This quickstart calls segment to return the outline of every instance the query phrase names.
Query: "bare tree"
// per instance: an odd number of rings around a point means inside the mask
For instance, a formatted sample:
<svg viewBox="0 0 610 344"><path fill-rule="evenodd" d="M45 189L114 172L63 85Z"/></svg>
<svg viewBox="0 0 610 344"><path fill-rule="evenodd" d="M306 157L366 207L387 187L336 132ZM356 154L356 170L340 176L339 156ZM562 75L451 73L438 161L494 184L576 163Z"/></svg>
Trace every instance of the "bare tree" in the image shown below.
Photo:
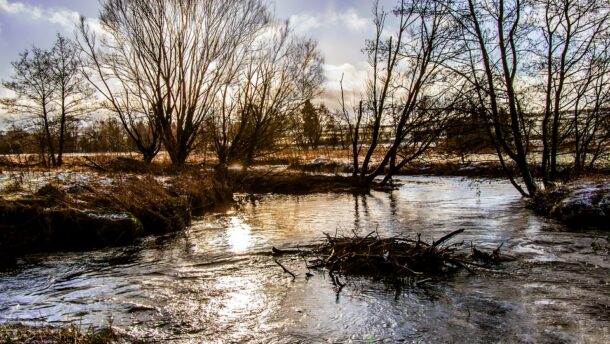
<svg viewBox="0 0 610 344"><path fill-rule="evenodd" d="M584 62L586 67L581 79L574 91L574 107L568 111L573 113L573 135L575 159L574 164L574 171L577 176L584 171L593 169L597 160L609 155L608 150L610 146L610 37L607 31L604 39L593 47Z"/></svg>
<svg viewBox="0 0 610 344"><path fill-rule="evenodd" d="M525 15L530 10L528 3L517 0L480 0L469 0L455 3L452 10L456 19L461 22L463 41L468 49L456 62L467 65L463 75L473 88L469 99L474 107L481 114L489 135L496 148L500 161L513 185L524 196L534 196L538 189L528 158L530 125L523 107L523 92L517 86L520 65L526 51L524 45L532 28ZM519 174L523 181L525 189L516 181L505 160L505 154L516 164Z"/></svg>
<svg viewBox="0 0 610 344"><path fill-rule="evenodd" d="M80 57L80 49L76 43L58 34L56 42L51 51L52 65L51 65L57 96L56 98L59 124L59 134L57 152L56 165L61 166L63 162L63 155L64 151L67 126L69 121L73 120L76 116L84 114L91 109L90 101L93 93L81 74L82 68L82 63Z"/></svg>
<svg viewBox="0 0 610 344"><path fill-rule="evenodd" d="M51 129L51 114L54 109L54 96L56 88L52 71L52 60L50 51L35 47L20 54L20 58L12 63L14 74L11 81L7 81L3 82L3 86L14 93L16 97L2 99L2 104L12 113L20 115L29 114L33 114L40 125L44 134L44 141L48 149L48 157L51 165L56 166L55 146Z"/></svg>
<svg viewBox="0 0 610 344"><path fill-rule="evenodd" d="M233 74L234 79L222 86L221 98L216 104L215 116L210 120L215 136L215 146L220 162L241 161L250 164L256 156L292 143L287 133L295 129L297 117L302 106L307 100L313 98L319 94L322 77L322 59L317 49L315 42L292 35L287 25L270 25L264 33L246 53L246 58L239 59L242 69Z"/></svg>
<svg viewBox="0 0 610 344"><path fill-rule="evenodd" d="M376 4L374 14L374 22L377 32L375 38L367 43L365 50L368 54L372 69L372 76L369 81L366 101L358 106L355 125L350 128L354 163L354 174L358 175L360 184L368 185L379 175L385 174L384 182L388 182L395 173L407 164L421 155L430 147L443 131L448 119L453 113L453 106L462 87L457 74L445 66L445 60L451 60L459 51L459 45L455 44L457 38L453 17L444 2L432 0L401 1L392 13L385 12ZM370 127L370 142L361 165L358 160L359 146L359 131L363 124ZM394 15L398 21L395 34L386 36L386 23L390 14ZM381 145L384 132L383 127L392 127L391 136L387 145ZM381 155L381 159L375 168L370 166L375 155ZM362 123L363 118L368 118L368 123Z"/></svg>
<svg viewBox="0 0 610 344"><path fill-rule="evenodd" d="M545 183L556 179L558 171L557 164L558 150L565 139L571 136L576 122L564 119L565 115L573 116L576 107L582 107L582 96L578 96L590 85L592 75L582 76L590 71L590 55L607 32L610 24L610 6L606 0L543 0L539 2L537 10L544 13L544 19L540 29L543 37L542 46L539 51L544 52L543 59L544 91L545 95L542 128L542 142L543 146L542 161L542 178Z"/></svg>
<svg viewBox="0 0 610 344"><path fill-rule="evenodd" d="M92 91L82 83L81 70L80 51L74 43L59 34L55 43L51 49L45 50L35 47L22 53L18 61L13 62L14 74L11 81L3 82L5 88L14 92L15 98L2 99L2 104L12 112L21 116L34 115L39 124L44 144L41 148L48 153L48 165L55 167L62 166L67 124L81 114L88 110L88 102Z"/></svg>
<svg viewBox="0 0 610 344"><path fill-rule="evenodd" d="M232 1L228 0L107 0L102 3L101 26L106 33L96 60L92 53L96 51L91 33L81 25L81 32L90 55L93 59L102 85L98 87L122 119L134 117L147 120L151 131L159 130L164 145L174 165L183 165L195 146L196 140L204 122L211 114L215 99L221 88L226 82L228 69L232 64L234 54L241 46L250 44L258 31L262 29L269 20L265 5L259 0Z"/></svg>
<svg viewBox="0 0 610 344"><path fill-rule="evenodd" d="M335 114L338 119L338 122L347 125L347 138L349 141L351 147L352 169L352 177L356 178L360 169L359 161L359 157L363 147L364 142L363 137L365 133L361 131L362 124L366 121L366 114L363 108L363 101L360 100L357 107L352 107L351 112L346 105L345 92L343 84L343 75L340 82L341 98L340 102L341 106L341 110ZM366 126L363 130L367 130Z"/></svg>
<svg viewBox="0 0 610 344"><path fill-rule="evenodd" d="M150 162L155 158L161 147L161 129L156 115L160 113L154 93L154 85L147 84L141 79L150 74L146 66L139 65L141 59L134 53L129 53L119 44L115 44L121 37L102 37L102 39L86 25L84 18L81 18L80 31L80 43L88 62L83 74L89 82L98 92L102 97L101 107L117 116L123 128L142 155L144 161Z"/></svg>

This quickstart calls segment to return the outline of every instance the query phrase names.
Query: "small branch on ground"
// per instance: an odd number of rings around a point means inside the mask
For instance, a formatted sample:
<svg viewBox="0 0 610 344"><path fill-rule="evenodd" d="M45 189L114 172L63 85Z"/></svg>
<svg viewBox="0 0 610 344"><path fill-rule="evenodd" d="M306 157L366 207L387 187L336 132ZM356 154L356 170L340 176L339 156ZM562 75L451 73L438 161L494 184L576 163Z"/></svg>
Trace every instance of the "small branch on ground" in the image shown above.
<svg viewBox="0 0 610 344"><path fill-rule="evenodd" d="M292 272L289 270L277 260L274 260L275 263L282 268L284 272L291 275L294 281L295 278L296 280L296 275Z"/></svg>

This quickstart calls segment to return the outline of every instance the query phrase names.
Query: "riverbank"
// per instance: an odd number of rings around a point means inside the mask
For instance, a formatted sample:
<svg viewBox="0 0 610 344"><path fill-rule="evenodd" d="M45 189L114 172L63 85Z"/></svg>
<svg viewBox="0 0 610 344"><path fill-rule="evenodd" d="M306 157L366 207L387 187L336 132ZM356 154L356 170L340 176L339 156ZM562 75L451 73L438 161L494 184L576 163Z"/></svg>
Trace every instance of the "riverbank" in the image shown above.
<svg viewBox="0 0 610 344"><path fill-rule="evenodd" d="M477 178L506 178L506 172L497 159L485 160L472 160L461 162L454 159L429 159L414 161L401 169L394 175L406 175L415 176L419 175L440 176L453 176ZM299 171L313 173L336 173L347 174L352 173L353 169L352 164L344 161L321 158L317 158L309 162L299 161L291 163L288 168L294 171ZM600 166L590 173L593 175L610 176L610 169L605 166ZM561 166L559 175L559 179L568 180L571 172L569 166ZM513 176L518 174L514 166L509 166L509 170ZM373 170L377 167L373 163L369 168ZM534 174L539 176L539 171L534 170Z"/></svg>
<svg viewBox="0 0 610 344"><path fill-rule="evenodd" d="M4 173L0 190L0 262L10 263L13 257L33 252L78 251L129 244L145 236L182 231L190 224L193 215L198 215L233 202L233 193L263 193L298 195L317 193L367 193L372 189L392 190L378 185L363 187L345 174L338 173L348 171L348 165L319 158L309 164L285 166L260 166L245 171L239 167L211 169L203 165L188 165L179 170L165 164L157 163L149 165L126 157L111 159L103 157L98 159L87 158L78 165L61 171L43 171L20 169ZM539 214L549 216L574 226L610 227L609 190L604 176L595 183L579 182L573 187L562 187L543 194L528 205ZM414 175L458 175L478 178L503 176L500 166L489 162L470 162L468 166L446 161L445 163L414 163L402 172Z"/></svg>
<svg viewBox="0 0 610 344"><path fill-rule="evenodd" d="M216 180L214 175L200 175L185 174L177 176L157 177L147 174L113 175L90 173L70 177L64 173L59 172L54 175L31 175L19 182L13 181L4 186L0 195L0 252L6 261L11 257L36 252L69 251L81 251L105 247L129 244L142 237L153 234L163 234L184 230L190 223L193 215L198 215L232 200L232 190Z"/></svg>
<svg viewBox="0 0 610 344"><path fill-rule="evenodd" d="M211 210L225 207L233 202L233 193L309 194L330 192L337 193L366 193L369 189L353 185L351 178L339 176L315 175L288 171L228 169L224 167L213 169L190 165L179 171L167 166L156 164L146 166L142 163L128 158L119 158L108 160L89 161L90 167L84 170L65 169L54 171L42 171L27 169L4 171L0 184L0 262L9 265L14 257L30 253L64 251L83 251L105 247L131 244L142 237L182 231L190 224L192 217L202 215Z"/></svg>
<svg viewBox="0 0 610 344"><path fill-rule="evenodd" d="M607 179L598 179L594 180L583 180L557 186L552 189L540 192L536 197L528 202L528 206L538 214L556 219L573 227L595 227L608 230L610 227L610 184Z"/></svg>
<svg viewBox="0 0 610 344"><path fill-rule="evenodd" d="M428 162L416 162L412 163L398 171L395 175L423 175L446 176L480 177L485 178L496 178L505 177L506 174L499 163L491 161L479 161L463 163L447 161L430 161ZM328 160L321 157L310 162L297 162L289 165L289 169L296 171L300 171L314 173L351 173L353 169L352 165L348 163L332 160ZM376 167L372 164L371 169Z"/></svg>

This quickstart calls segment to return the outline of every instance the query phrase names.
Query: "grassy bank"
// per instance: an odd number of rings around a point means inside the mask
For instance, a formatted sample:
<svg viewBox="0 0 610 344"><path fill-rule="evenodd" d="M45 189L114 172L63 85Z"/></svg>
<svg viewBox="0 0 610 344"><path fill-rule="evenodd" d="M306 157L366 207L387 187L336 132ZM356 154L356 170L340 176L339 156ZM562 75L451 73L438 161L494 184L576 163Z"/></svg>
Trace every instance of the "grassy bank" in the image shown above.
<svg viewBox="0 0 610 344"><path fill-rule="evenodd" d="M285 171L273 173L260 171L260 172L253 171L247 172L235 171L231 173L231 181L235 192L248 193L304 194L336 192L334 193L356 193L367 192L370 190L354 184L353 178L337 175L321 175L307 174L296 171Z"/></svg>
<svg viewBox="0 0 610 344"><path fill-rule="evenodd" d="M0 251L4 257L34 252L57 251L78 251L131 243L143 236L168 233L183 230L189 225L192 217L229 201L232 197L232 192L215 182L213 174L185 174L178 176L156 177L149 174L90 175L85 179L66 180L58 177L42 180L45 184L41 186L41 178L23 185L12 184L0 194Z"/></svg>
<svg viewBox="0 0 610 344"><path fill-rule="evenodd" d="M450 159L446 160L435 160L431 159L426 161L416 161L404 167L397 172L396 175L422 175L445 176L454 176L478 178L506 178L506 172L502 167L499 161L495 160L469 161L465 162L455 161ZM289 170L315 173L350 173L354 170L350 163L333 160L317 159L309 162L298 161L289 165ZM565 180L569 180L571 176L571 172L569 166L562 166L560 170L559 178ZM606 167L601 167L591 172L592 175L610 175L610 170ZM517 175L518 173L515 166L509 166L510 175ZM534 175L539 176L541 171L533 170ZM372 164L371 170L375 169L376 165Z"/></svg>
<svg viewBox="0 0 610 344"><path fill-rule="evenodd" d="M91 161L95 165L87 170L63 170L59 171L15 170L4 173L12 175L0 186L0 263L10 263L13 257L29 253L60 251L83 251L105 247L130 244L142 237L181 231L189 225L192 217L231 203L234 192L259 193L303 194L325 192L367 192L368 190L354 185L350 178L338 176L313 175L284 171L280 172L229 170L225 168L211 169L196 165L189 165L178 171L162 165L143 166L140 162L125 158Z"/></svg>

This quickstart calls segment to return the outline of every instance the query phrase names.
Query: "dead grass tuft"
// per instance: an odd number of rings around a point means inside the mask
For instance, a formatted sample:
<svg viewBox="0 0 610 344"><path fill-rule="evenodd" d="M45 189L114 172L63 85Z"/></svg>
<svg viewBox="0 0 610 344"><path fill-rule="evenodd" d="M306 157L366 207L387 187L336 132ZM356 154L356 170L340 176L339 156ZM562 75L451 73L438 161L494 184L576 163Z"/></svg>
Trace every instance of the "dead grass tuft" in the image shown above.
<svg viewBox="0 0 610 344"><path fill-rule="evenodd" d="M46 344L96 344L119 343L144 343L141 341L119 334L111 328L107 328L99 330L91 328L84 330L77 326L73 325L65 328L45 327L33 327L22 325L10 325L6 326L0 326L0 342L10 344L17 343Z"/></svg>

